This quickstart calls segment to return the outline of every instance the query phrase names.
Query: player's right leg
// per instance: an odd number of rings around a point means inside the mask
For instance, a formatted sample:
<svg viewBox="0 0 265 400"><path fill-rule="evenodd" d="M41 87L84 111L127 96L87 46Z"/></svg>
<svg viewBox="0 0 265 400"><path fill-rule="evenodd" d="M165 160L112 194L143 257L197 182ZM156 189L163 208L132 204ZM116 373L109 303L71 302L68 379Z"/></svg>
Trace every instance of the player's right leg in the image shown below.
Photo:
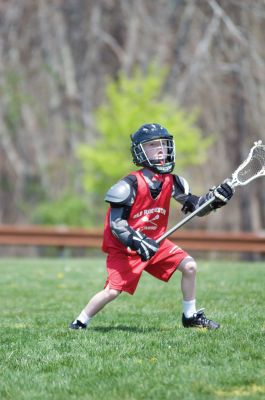
<svg viewBox="0 0 265 400"><path fill-rule="evenodd" d="M121 291L115 289L111 289L107 284L106 288L94 295L86 306L81 312L79 316L69 325L69 328L74 329L86 329L87 326L92 317L98 313L104 306L118 297Z"/></svg>

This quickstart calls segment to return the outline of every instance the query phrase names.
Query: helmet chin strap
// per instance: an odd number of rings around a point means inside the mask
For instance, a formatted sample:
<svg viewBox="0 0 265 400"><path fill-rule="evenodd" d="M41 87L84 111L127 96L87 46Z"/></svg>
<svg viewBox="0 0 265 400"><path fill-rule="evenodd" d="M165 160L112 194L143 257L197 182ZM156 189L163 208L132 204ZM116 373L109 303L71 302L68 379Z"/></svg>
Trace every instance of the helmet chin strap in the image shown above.
<svg viewBox="0 0 265 400"><path fill-rule="evenodd" d="M155 165L157 166L150 166L144 167L144 171L148 171L150 175L150 179L157 179L155 178L156 176L158 180L163 178L160 177L159 179L159 176L162 175L166 173L171 173L169 172L159 171L159 165Z"/></svg>
<svg viewBox="0 0 265 400"><path fill-rule="evenodd" d="M162 160L157 159L159 160L152 159L154 160L150 159L149 161L152 165L156 166L157 165L163 165L165 164L165 160L161 159Z"/></svg>

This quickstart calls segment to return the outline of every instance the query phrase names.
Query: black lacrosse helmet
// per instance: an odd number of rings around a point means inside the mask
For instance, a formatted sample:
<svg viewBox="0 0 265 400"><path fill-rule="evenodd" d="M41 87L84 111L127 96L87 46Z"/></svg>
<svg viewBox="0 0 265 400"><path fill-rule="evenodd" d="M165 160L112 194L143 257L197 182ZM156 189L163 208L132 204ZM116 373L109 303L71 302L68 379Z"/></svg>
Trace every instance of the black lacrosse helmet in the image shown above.
<svg viewBox="0 0 265 400"><path fill-rule="evenodd" d="M159 124L154 123L152 124L146 124L141 126L135 133L131 135L131 151L134 163L139 166L147 167L156 173L163 174L171 173L173 171L175 164L175 146L173 136L169 134L167 130ZM165 156L162 160L154 159L156 160L149 159L144 149L144 144L148 142L155 141L159 143L159 139L163 139L163 144L166 139L166 147L163 145ZM162 147L162 140L159 145Z"/></svg>

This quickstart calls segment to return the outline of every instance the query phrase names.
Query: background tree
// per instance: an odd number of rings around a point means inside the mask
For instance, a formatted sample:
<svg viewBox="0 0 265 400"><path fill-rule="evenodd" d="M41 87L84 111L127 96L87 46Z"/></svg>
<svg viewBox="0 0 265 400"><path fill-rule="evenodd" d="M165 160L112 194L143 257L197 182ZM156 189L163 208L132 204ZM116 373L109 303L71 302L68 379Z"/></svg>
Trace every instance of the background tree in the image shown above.
<svg viewBox="0 0 265 400"><path fill-rule="evenodd" d="M98 214L102 209L102 197L112 184L136 168L132 161L130 150L130 134L135 132L141 125L158 121L167 128L174 137L177 144L177 150L176 167L180 172L184 166L196 165L204 162L206 150L212 139L202 137L202 133L195 125L197 113L188 113L178 107L174 101L163 94L163 89L166 79L166 73L151 66L145 74L137 69L129 79L125 74L120 74L115 81L110 81L106 88L106 102L96 110L95 122L99 135L94 145L85 144L79 145L79 154L84 170L84 186L91 198L95 198L91 213L98 222Z"/></svg>
<svg viewBox="0 0 265 400"><path fill-rule="evenodd" d="M94 144L99 136L93 112L105 101L105 90L106 80L116 78L121 72L130 77L136 66L144 73L152 61L159 67L168 69L168 74L162 90L163 97L174 99L177 106L188 112L199 106L200 112L197 124L203 133L204 138L214 134L216 139L207 153L204 166L186 169L187 177L192 184L194 192L204 192L205 188L217 183L233 171L255 139L264 139L263 118L265 111L265 32L264 28L265 0L240 1L236 0L183 0L179 1L151 0L101 0L97 1L69 0L51 2L27 0L0 1L0 223L22 223L31 221L32 209L43 202L56 201L66 193L73 192L78 196L82 193L82 174L76 153L81 143ZM261 179L245 189L239 189L230 206L213 217L194 221L192 226L214 229L247 230L262 230L265 226L265 182Z"/></svg>

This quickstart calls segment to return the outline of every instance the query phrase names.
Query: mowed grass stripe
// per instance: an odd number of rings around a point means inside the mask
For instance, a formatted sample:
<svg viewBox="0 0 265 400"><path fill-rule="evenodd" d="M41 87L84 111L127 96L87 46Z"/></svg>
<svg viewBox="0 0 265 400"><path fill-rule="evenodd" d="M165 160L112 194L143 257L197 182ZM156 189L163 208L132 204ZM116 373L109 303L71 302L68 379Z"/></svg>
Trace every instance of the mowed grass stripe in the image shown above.
<svg viewBox="0 0 265 400"><path fill-rule="evenodd" d="M264 349L265 339L264 302L265 263L208 262L199 261L197 307L206 307L206 315L221 323L221 330L213 331L183 329L180 322L181 310L180 273L176 274L167 285L144 273L135 296L122 295L95 317L89 329L85 331L68 331L68 325L93 294L102 288L106 276L104 258L86 259L0 259L0 306L1 312L0 399L98 399L106 396L118 399L254 399L265 399L265 364Z"/></svg>

